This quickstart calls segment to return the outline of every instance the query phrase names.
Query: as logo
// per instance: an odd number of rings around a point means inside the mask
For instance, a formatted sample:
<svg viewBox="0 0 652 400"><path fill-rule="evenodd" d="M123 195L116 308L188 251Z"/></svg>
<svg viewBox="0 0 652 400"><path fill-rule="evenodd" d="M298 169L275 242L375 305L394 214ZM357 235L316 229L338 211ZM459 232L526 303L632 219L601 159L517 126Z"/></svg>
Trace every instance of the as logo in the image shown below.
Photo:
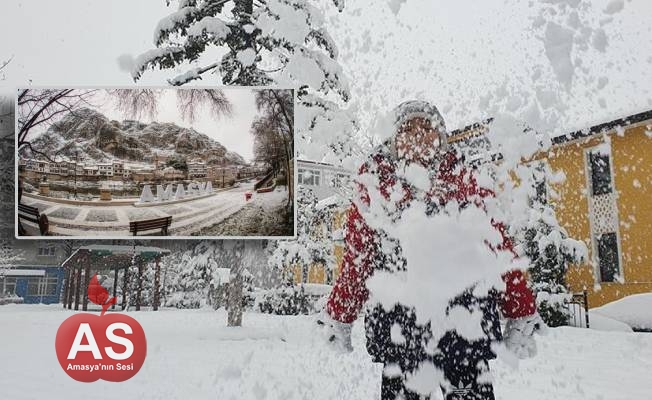
<svg viewBox="0 0 652 400"><path fill-rule="evenodd" d="M100 285L96 275L91 280L88 289L88 296L93 303L102 305L102 311L100 315L81 313L71 316L62 323L57 332L55 345L58 361L66 373L75 380L85 382L93 382L99 379L115 382L120 382L131 378L139 371L144 362L146 354L146 341L144 331L138 322L128 315L115 313L105 314L109 306L115 303L116 297L109 299L109 292Z"/></svg>

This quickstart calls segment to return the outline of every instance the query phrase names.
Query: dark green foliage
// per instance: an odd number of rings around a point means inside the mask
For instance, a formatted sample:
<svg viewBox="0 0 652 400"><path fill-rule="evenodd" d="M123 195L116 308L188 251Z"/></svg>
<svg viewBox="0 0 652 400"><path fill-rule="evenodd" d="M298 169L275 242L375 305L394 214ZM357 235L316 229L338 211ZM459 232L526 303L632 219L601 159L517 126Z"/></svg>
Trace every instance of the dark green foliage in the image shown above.
<svg viewBox="0 0 652 400"><path fill-rule="evenodd" d="M174 169L186 172L188 171L188 168L186 159L181 157L173 157L175 158L171 158L166 162L166 166L174 168Z"/></svg>
<svg viewBox="0 0 652 400"><path fill-rule="evenodd" d="M569 238L565 230L558 224L553 210L548 205L539 205L537 210L532 210L529 225L524 232L521 245L531 262L528 272L532 288L537 297L537 305L539 313L548 326L554 327L568 324L568 309L566 305L571 296L566 286L565 277L569 263L577 263L582 259L585 249L583 243Z"/></svg>
<svg viewBox="0 0 652 400"><path fill-rule="evenodd" d="M305 294L302 286L291 286L272 290L264 294L258 303L258 307L261 312L279 315L291 315L310 314L314 309L310 297Z"/></svg>

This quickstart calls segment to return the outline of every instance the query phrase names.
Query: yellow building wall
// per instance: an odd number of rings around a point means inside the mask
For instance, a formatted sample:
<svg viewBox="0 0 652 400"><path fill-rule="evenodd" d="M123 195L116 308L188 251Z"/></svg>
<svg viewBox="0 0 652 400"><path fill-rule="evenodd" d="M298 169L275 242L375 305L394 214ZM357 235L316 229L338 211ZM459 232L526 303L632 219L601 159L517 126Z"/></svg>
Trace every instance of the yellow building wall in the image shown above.
<svg viewBox="0 0 652 400"><path fill-rule="evenodd" d="M591 262L570 267L567 276L567 282L572 292L580 292L584 289L589 290L589 307L596 307L631 294L652 291L652 237L649 233L652 229L652 139L645 134L647 127L643 126L628 128L621 136L614 132L608 133L611 143L614 183L617 196L621 258L624 282L620 283L596 283L594 277L594 269ZM559 195L559 199L551 199L559 220L571 237L584 241L589 251L589 260L594 259L589 218L588 185L585 150L604 142L604 135L597 135L588 139L584 139L556 146L547 154L546 158L552 170L562 170L566 176L565 182L551 187Z"/></svg>
<svg viewBox="0 0 652 400"><path fill-rule="evenodd" d="M325 266L316 262L308 268L307 284L308 283L328 284ZM331 266L333 269L333 285L339 275L341 268L344 252L344 244L341 242L333 242L334 249L335 265ZM346 221L347 211L343 210L335 213L333 219L331 227L333 231L338 230L343 228ZM303 276L303 272L300 265L293 265L289 268L292 275L292 280L294 284L298 284L302 283Z"/></svg>
<svg viewBox="0 0 652 400"><path fill-rule="evenodd" d="M296 264L291 267L292 272L293 282L294 284L298 284L302 283L302 279L303 275L302 267Z"/></svg>
<svg viewBox="0 0 652 400"><path fill-rule="evenodd" d="M317 283L322 284L326 282L326 278L325 269L322 264L314 264L309 267L308 272L307 283Z"/></svg>

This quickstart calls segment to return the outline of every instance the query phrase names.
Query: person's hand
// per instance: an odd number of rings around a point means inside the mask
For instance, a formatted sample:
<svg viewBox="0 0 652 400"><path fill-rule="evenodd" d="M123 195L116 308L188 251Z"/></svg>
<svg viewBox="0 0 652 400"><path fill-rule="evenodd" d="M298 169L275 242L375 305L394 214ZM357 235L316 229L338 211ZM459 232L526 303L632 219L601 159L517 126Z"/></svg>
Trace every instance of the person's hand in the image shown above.
<svg viewBox="0 0 652 400"><path fill-rule="evenodd" d="M321 330L323 336L329 345L330 345L335 349L342 352L352 352L353 348L351 342L351 324L340 322L331 318L326 311L324 311L317 315L316 323Z"/></svg>
<svg viewBox="0 0 652 400"><path fill-rule="evenodd" d="M537 312L533 314L522 318L512 319L508 319L505 328L504 338L505 346L520 359L531 358L537 355L537 349L535 340L533 336L535 332L544 335L547 331L547 327L545 323L541 318Z"/></svg>

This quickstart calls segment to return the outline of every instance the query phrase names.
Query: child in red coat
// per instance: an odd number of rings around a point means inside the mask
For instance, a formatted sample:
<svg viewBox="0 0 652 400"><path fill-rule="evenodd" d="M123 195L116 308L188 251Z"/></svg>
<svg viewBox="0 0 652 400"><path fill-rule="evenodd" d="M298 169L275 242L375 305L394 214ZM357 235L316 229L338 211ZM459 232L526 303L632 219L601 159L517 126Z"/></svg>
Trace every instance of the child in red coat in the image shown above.
<svg viewBox="0 0 652 400"><path fill-rule="evenodd" d="M423 362L430 362L443 371L446 383L442 388L446 400L494 400L492 384L481 376L488 371L488 360L496 357L491 345L501 340L520 357L533 355L536 348L531 334L544 326L536 311L534 298L521 270L513 270L504 274L505 291L492 290L487 297L473 294L474 283L469 281L469 289L450 300L449 307L459 306L482 311L484 338L470 341L452 329L439 338L433 338L430 322L418 325L413 309L399 303L389 310L381 304L368 305L365 320L367 339L367 349L374 361L385 364L381 393L384 400L425 398L405 386L406 376L414 372ZM397 128L395 135L378 148L360 170L360 175L373 175L379 187L373 188L390 207L386 208L391 220L398 221L403 212L417 196L416 189L397 174L397 164L416 163L428 169L435 178L431 189L425 196L428 200L427 214L437 213L453 200L462 208L470 206L483 207L483 199L494 194L480 187L471 171L464 166L460 156L447 147L445 125L436 108L425 102L411 101L400 105L395 111L394 123ZM409 267L402 251L400 243L382 230L370 228L359 209L354 203L348 214L345 242L346 246L341 272L327 302L326 310L318 322L329 327L329 340L346 349L350 349L350 325L358 316L370 296L366 283L376 270L402 271ZM493 250L513 252L513 246L502 223L492 222L504 240ZM369 188L360 184L360 205L370 206ZM504 337L500 327L498 308L508 321ZM434 339L438 350L434 356L424 346ZM392 340L396 326L400 327L401 341ZM396 196L397 184L403 195Z"/></svg>

